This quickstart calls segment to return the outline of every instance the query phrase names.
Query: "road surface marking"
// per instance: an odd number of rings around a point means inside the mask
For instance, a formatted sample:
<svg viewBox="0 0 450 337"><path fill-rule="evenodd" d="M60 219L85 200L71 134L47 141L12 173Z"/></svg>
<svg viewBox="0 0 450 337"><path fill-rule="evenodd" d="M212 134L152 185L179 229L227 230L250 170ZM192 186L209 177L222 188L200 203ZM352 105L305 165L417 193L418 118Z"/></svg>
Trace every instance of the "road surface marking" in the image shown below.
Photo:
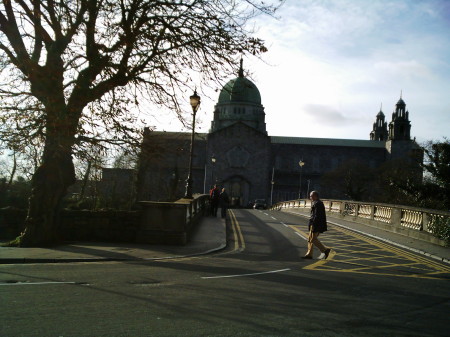
<svg viewBox="0 0 450 337"><path fill-rule="evenodd" d="M296 232L294 233L303 239L306 240L308 239L301 234Z"/></svg>
<svg viewBox="0 0 450 337"><path fill-rule="evenodd" d="M353 273L384 276L405 277L435 279L443 279L450 274L450 268L445 265L387 244L385 243L337 226L330 226L326 236L323 239L327 245L333 248L327 260L322 260L304 267L303 269L333 272ZM305 233L295 226L289 226L297 232L295 233L306 235Z"/></svg>
<svg viewBox="0 0 450 337"><path fill-rule="evenodd" d="M297 227L293 225L290 225L289 227L294 230L296 234L306 240L308 240L309 235L306 233L302 231Z"/></svg>
<svg viewBox="0 0 450 337"><path fill-rule="evenodd" d="M235 243L235 250L238 250L240 245L240 251L244 250L246 246L245 243L239 223L233 211L231 210L230 209L231 221L234 235ZM239 246L239 242L240 240L240 244Z"/></svg>
<svg viewBox="0 0 450 337"><path fill-rule="evenodd" d="M382 238L372 234L366 233L362 231L331 221L326 221L330 224L343 228L347 229L353 232L359 233L367 237L373 238L380 241L387 243L390 245L394 246L419 254L426 256L434 260L448 264L450 264L450 260L445 258L428 253L399 243L392 241L388 239ZM305 214L297 213L298 212L283 211L286 213L307 218L309 218L309 216Z"/></svg>
<svg viewBox="0 0 450 337"><path fill-rule="evenodd" d="M204 279L209 279L228 278L242 277L249 276L262 275L267 274L278 273L287 271L291 270L290 268L286 268L286 269L275 270L271 271L262 272L250 273L243 274L227 275L215 276L203 277L200 278Z"/></svg>
<svg viewBox="0 0 450 337"><path fill-rule="evenodd" d="M271 216L272 219L277 220L275 217Z"/></svg>
<svg viewBox="0 0 450 337"><path fill-rule="evenodd" d="M450 273L450 267L440 264L434 261L430 260L418 255L413 254L407 251L402 250L396 247L391 246L383 242L379 242L348 230L341 228L336 228L334 229L346 235L351 235L363 241L368 243L373 246L378 247L378 251L380 249L388 251L412 261L431 266L436 269L443 272Z"/></svg>
<svg viewBox="0 0 450 337"><path fill-rule="evenodd" d="M48 281L46 282L23 282L5 283L0 283L0 286L13 286L30 285L37 285L56 284L77 284L77 282L62 282L52 281Z"/></svg>
<svg viewBox="0 0 450 337"><path fill-rule="evenodd" d="M280 222L281 224L288 228L289 226L283 222Z"/></svg>

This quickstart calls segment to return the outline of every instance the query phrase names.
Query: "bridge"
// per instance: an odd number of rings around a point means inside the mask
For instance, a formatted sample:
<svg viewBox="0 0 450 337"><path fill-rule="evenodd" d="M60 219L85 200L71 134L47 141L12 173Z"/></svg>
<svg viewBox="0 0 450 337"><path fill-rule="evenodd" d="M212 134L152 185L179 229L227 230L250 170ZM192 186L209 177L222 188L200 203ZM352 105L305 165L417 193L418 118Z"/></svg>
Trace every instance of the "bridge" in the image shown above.
<svg viewBox="0 0 450 337"><path fill-rule="evenodd" d="M154 226L163 226L165 220L179 218L183 224L180 228L194 227L185 246L176 246L178 250L202 247L206 240L210 243L223 235L227 243L225 248L192 255L175 256L175 246L138 246L134 243L77 246L85 256L98 257L93 263L14 263L0 265L0 296L2 300L2 322L0 335L9 336L311 336L443 336L448 334L448 315L450 307L450 279L449 248L439 245L445 242L432 235L435 228L449 213L392 205L325 199L329 228L319 239L333 250L326 261L319 259L319 252L315 252L314 259L304 261L300 257L306 253L308 215L310 204L308 200L296 200L281 202L266 210L230 209L226 221L208 216L204 200L199 196L197 201L181 201L172 205L146 204L147 220L159 219ZM166 254L167 258L146 259L130 258L138 249ZM108 248L110 253L120 254L129 258L102 261L98 259ZM33 254L52 254L52 250L42 250ZM145 231L155 230L148 221ZM70 245L59 249L68 253Z"/></svg>

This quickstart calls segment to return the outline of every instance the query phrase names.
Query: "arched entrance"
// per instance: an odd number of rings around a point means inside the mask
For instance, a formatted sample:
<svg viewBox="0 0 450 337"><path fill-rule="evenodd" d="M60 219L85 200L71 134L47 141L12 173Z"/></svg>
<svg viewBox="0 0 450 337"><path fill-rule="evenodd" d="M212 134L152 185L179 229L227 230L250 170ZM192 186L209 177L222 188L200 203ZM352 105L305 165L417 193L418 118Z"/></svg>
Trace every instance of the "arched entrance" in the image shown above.
<svg viewBox="0 0 450 337"><path fill-rule="evenodd" d="M227 191L230 198L230 207L244 207L248 204L249 200L250 184L246 179L240 176L234 176L225 180L223 184Z"/></svg>

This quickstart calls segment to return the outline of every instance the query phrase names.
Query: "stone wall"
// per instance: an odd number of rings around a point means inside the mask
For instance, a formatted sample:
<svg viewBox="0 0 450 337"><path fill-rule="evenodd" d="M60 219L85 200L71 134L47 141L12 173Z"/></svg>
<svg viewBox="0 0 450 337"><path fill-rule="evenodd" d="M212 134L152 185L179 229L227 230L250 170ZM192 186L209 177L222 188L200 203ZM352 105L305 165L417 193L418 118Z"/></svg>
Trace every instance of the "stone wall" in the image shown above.
<svg viewBox="0 0 450 337"><path fill-rule="evenodd" d="M187 243L194 228L206 211L208 196L198 195L193 200L183 199L173 203L166 203L146 202L141 211L118 211L114 210L98 211L80 210L62 210L60 214L60 235L63 241L131 242L158 244L183 245ZM27 211L11 208L0 209L0 241L14 240L23 230Z"/></svg>

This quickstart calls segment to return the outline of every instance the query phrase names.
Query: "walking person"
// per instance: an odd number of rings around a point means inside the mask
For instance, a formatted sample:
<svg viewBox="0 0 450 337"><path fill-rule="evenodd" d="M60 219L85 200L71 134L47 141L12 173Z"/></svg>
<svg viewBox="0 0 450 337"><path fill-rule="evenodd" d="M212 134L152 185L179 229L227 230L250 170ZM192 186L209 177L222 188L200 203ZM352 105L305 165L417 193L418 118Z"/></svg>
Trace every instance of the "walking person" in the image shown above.
<svg viewBox="0 0 450 337"><path fill-rule="evenodd" d="M216 184L214 185L212 189L210 191L210 196L211 214L212 216L217 217L218 206L219 206L220 191Z"/></svg>
<svg viewBox="0 0 450 337"><path fill-rule="evenodd" d="M314 244L322 253L322 259L327 259L330 253L331 249L326 247L319 241L318 237L320 233L327 231L327 225L325 209L323 202L319 199L319 195L317 191L312 191L310 194L310 198L312 202L311 209L311 213L309 223L308 252L301 258L308 259L313 259L313 250Z"/></svg>
<svg viewBox="0 0 450 337"><path fill-rule="evenodd" d="M229 197L225 189L224 187L220 195L220 196L221 217L226 219L226 213L229 206Z"/></svg>

